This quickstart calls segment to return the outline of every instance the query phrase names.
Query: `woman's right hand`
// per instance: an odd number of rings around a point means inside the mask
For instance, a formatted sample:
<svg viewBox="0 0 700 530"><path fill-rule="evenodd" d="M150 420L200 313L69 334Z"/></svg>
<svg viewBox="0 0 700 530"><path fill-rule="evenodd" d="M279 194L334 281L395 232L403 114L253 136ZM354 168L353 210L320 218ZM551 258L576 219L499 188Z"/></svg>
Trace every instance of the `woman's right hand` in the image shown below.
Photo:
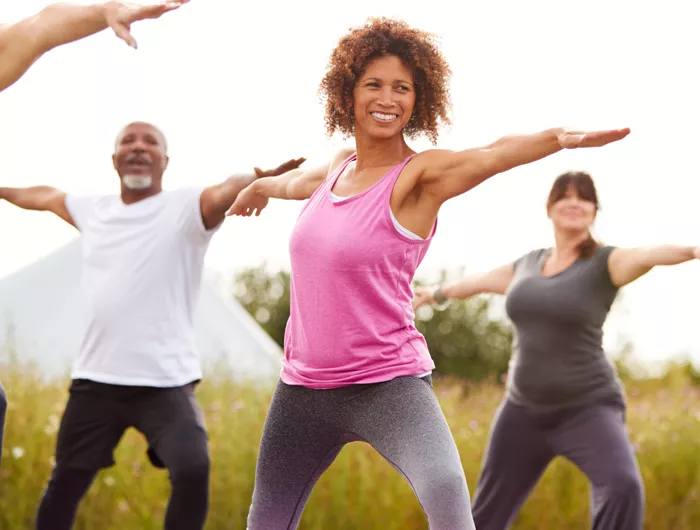
<svg viewBox="0 0 700 530"><path fill-rule="evenodd" d="M240 192L230 209L226 212L226 216L238 215L239 216L250 216L254 214L259 217L261 211L268 205L269 198L262 190L259 184L260 180L256 180Z"/></svg>
<svg viewBox="0 0 700 530"><path fill-rule="evenodd" d="M412 301L412 305L415 312L421 306L435 303L436 301L434 297L434 289L432 288L422 286L414 289L414 297Z"/></svg>

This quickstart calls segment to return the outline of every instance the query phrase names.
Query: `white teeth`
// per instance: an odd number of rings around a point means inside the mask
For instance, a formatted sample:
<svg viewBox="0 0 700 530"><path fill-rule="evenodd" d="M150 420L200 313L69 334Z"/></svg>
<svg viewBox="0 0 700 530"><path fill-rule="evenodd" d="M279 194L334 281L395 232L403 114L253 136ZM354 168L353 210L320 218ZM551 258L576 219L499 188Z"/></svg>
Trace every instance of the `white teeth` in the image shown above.
<svg viewBox="0 0 700 530"><path fill-rule="evenodd" d="M377 112L373 112L372 115L373 116L381 120L387 121L391 121L397 118L397 116L393 114L385 114Z"/></svg>

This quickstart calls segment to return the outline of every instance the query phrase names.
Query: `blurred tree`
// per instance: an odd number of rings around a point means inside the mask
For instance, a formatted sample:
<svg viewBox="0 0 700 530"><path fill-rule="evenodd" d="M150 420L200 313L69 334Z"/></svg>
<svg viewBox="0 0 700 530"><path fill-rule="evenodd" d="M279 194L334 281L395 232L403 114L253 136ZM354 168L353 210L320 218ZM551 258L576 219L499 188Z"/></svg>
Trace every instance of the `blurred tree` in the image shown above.
<svg viewBox="0 0 700 530"><path fill-rule="evenodd" d="M438 374L456 376L475 381L491 378L500 381L507 372L513 334L511 326L503 319L493 316L492 299L488 297L477 297L461 302L451 302L444 310L426 306L419 308L416 317L416 326L426 338Z"/></svg>
<svg viewBox="0 0 700 530"><path fill-rule="evenodd" d="M279 345L283 347L285 329L289 314L290 299L289 278L289 273L285 271L280 271L273 273L267 270L266 266L255 268L249 268L237 274L233 286L233 295L256 320L261 326Z"/></svg>

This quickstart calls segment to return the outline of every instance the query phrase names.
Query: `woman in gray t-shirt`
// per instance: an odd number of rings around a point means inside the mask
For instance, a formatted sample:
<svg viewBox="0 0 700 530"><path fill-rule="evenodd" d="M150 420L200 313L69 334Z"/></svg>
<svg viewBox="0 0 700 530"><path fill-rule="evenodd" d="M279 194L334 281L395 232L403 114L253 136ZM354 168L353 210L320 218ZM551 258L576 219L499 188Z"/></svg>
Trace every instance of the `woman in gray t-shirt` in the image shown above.
<svg viewBox="0 0 700 530"><path fill-rule="evenodd" d="M599 245L589 233L598 209L597 193L591 177L584 172L568 172L556 178L549 197L547 211L554 227L556 246L552 249L535 250L502 267L433 289L417 288L414 308L427 303L443 303L447 299L465 299L480 293L506 294L506 312L516 328L505 398L498 410L491 430L487 449L473 504L474 521L478 530L499 530L507 528L549 464L557 456L566 457L581 469L592 484L592 527L597 530L639 530L643 527L644 489L635 456L625 428L625 402L621 384L602 347L603 325L619 288L639 278L655 266L676 264L700 257L700 249L696 247L664 246L625 249Z"/></svg>

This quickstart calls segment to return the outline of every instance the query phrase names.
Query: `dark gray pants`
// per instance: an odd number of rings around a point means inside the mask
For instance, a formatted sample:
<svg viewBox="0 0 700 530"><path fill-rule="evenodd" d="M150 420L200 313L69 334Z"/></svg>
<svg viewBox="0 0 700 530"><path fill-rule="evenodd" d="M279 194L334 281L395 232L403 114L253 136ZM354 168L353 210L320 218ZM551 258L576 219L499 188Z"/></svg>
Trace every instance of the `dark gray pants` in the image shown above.
<svg viewBox="0 0 700 530"><path fill-rule="evenodd" d="M598 405L572 411L533 415L525 408L506 400L500 406L490 432L488 446L473 504L474 519L478 530L504 530L512 524L520 508L551 461L557 456L563 456L575 464L587 477L591 484L591 496L592 526L594 530L639 530L643 528L644 506L644 488L634 453L625 428L624 409L618 405Z"/></svg>
<svg viewBox="0 0 700 530"><path fill-rule="evenodd" d="M56 463L38 508L36 530L67 530L72 528L79 503L88 490L99 470L114 465L113 452L127 428L134 427L144 434L149 444L148 457L156 467L167 469L172 487L164 524L165 530L200 530L204 528L208 509L210 464L207 437L203 415L194 394L194 384L170 388L136 387L105 384L86 380L74 380L71 386L69 399L61 421L56 448Z"/></svg>
<svg viewBox="0 0 700 530"><path fill-rule="evenodd" d="M271 403L263 433L257 465L253 499L248 518L248 530L292 530L297 528L305 505L316 482L333 461L346 443L354 441L365 441L377 450L411 485L427 517L431 530L474 530L468 488L455 442L430 384L430 378L400 377L384 383L357 385L328 390L315 390L279 383Z"/></svg>
<svg viewBox="0 0 700 530"><path fill-rule="evenodd" d="M0 465L2 461L2 452L4 433L4 429L5 419L7 407L7 402L6 395L4 389L0 383Z"/></svg>

